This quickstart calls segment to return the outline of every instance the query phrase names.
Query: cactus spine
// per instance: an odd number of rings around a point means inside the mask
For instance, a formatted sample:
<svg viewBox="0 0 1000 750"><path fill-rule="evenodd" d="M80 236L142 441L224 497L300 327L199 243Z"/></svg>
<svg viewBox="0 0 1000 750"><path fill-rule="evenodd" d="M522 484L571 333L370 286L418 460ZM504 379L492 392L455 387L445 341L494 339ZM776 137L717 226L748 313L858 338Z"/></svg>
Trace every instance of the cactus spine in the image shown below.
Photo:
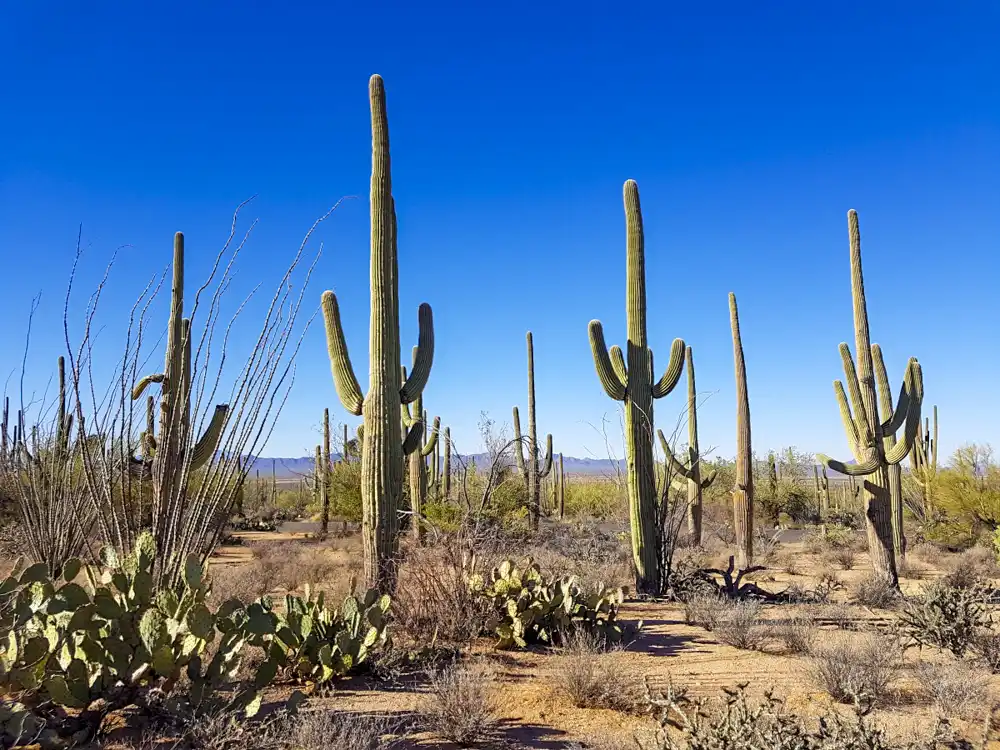
<svg viewBox="0 0 1000 750"><path fill-rule="evenodd" d="M514 438L516 442L515 455L517 465L527 489L531 528L537 530L539 521L541 493L541 481L550 473L552 466L552 434L546 435L546 452L543 464L539 469L539 451L537 441L533 346L532 332L528 331L526 335L528 372L528 434L525 440L521 433L518 407L513 407ZM524 455L525 441L527 445L527 460Z"/></svg>
<svg viewBox="0 0 1000 750"><path fill-rule="evenodd" d="M428 473L425 459L433 454L438 442L440 419L435 417L433 429L424 443L424 435L427 430L427 415L423 408L423 399L421 394L413 404L412 415L410 405L402 405L402 419L404 426L414 433L418 447L409 453L408 476L412 518L411 532L418 543L422 542L424 535L424 526L422 522L423 507L428 493ZM416 366L417 349L413 349L414 366ZM406 371L403 367L402 378L406 382Z"/></svg>
<svg viewBox="0 0 1000 750"><path fill-rule="evenodd" d="M388 593L395 588L404 456L417 449L420 433L411 431L403 438L399 410L420 396L429 377L433 359L433 320L430 305L421 304L418 312L419 329L417 353L411 373L405 384L401 382L396 214L392 197L388 126L384 85L381 76L373 75L369 84L372 130L372 166L370 203L371 225L371 284L369 382L368 395L363 395L352 367L341 323L336 296L331 290L323 293L322 304L332 373L338 394L347 412L364 417L362 452L362 485L364 568L367 586Z"/></svg>
<svg viewBox="0 0 1000 750"><path fill-rule="evenodd" d="M736 295L730 292L729 299L731 325L733 341L737 402L737 446L735 480L733 492L734 514L734 523L737 547L736 563L739 568L747 568L752 564L753 554L753 527L754 497L752 463L751 427L745 362L740 332Z"/></svg>
<svg viewBox="0 0 1000 750"><path fill-rule="evenodd" d="M709 487L715 480L717 472L713 470L706 478L702 479L701 474L697 419L697 396L692 347L686 347L688 390L688 462L681 462L674 456L661 430L656 431L670 469L687 480L688 509L687 514L688 531L691 544L700 545L702 540L702 498L703 490Z"/></svg>
<svg viewBox="0 0 1000 750"><path fill-rule="evenodd" d="M653 356L647 340L644 235L638 187L635 181L629 180L624 184L623 193L626 220L627 258L626 264L627 356L617 346L607 349L601 321L592 320L589 325L589 336L598 377L605 391L612 399L624 402L627 478L632 548L638 593L659 594L661 589L660 548L653 453L653 401L670 393L680 378L685 358L684 340L676 339L673 343L668 365L660 381L653 382Z"/></svg>
<svg viewBox="0 0 1000 750"><path fill-rule="evenodd" d="M864 475L863 499L870 556L875 576L893 586L898 585L893 539L893 526L888 467L901 462L910 452L920 426L920 414L923 389L920 365L914 357L909 360L895 410L891 418L883 422L879 412L862 268L860 234L857 212L852 209L848 214L853 306L857 367L846 342L839 345L848 387L846 393L843 382L835 381L834 387L849 444L856 460L855 464L847 464L823 456L819 457L829 468L852 477ZM896 433L902 426L903 434L891 448L887 448L885 438Z"/></svg>
<svg viewBox="0 0 1000 750"><path fill-rule="evenodd" d="M325 537L328 533L329 528L331 483L331 441L329 409L324 409L323 423L322 466L320 470L320 476L316 478L320 483L321 513L321 535Z"/></svg>
<svg viewBox="0 0 1000 750"><path fill-rule="evenodd" d="M933 486L936 479L938 466L938 410L936 404L933 408L933 434L929 419L925 418L923 435L918 431L913 450L910 455L911 465L911 473L921 488L923 497L923 510L925 517L931 517L934 511Z"/></svg>

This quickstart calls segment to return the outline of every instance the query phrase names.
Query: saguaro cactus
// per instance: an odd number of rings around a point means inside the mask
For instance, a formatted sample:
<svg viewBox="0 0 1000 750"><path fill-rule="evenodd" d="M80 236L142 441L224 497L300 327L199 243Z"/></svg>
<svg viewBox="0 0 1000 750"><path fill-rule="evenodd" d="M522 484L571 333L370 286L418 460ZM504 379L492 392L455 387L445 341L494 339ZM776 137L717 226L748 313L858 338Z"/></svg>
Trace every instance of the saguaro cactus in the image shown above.
<svg viewBox="0 0 1000 750"><path fill-rule="evenodd" d="M336 296L331 290L323 294L322 303L331 368L338 395L348 412L364 417L362 448L362 486L364 569L367 586L389 593L395 588L404 455L417 449L422 431L411 429L403 438L400 415L402 406L413 402L420 396L428 380L433 360L433 320L430 305L421 303L418 314L419 328L417 352L412 370L404 385L401 381L396 217L391 188L389 138L384 85L381 76L373 75L369 86L373 146L370 203L371 223L371 288L369 386L368 395L363 395L352 367L341 323Z"/></svg>
<svg viewBox="0 0 1000 750"><path fill-rule="evenodd" d="M331 442L329 409L325 407L323 418L323 434L321 475L317 478L321 485L321 535L325 537L329 530L331 483Z"/></svg>
<svg viewBox="0 0 1000 750"><path fill-rule="evenodd" d="M422 394L413 403L412 413L409 405L402 405L402 419L405 427L419 437L412 438L417 442L417 448L409 453L408 476L412 518L411 523L411 532L418 542L423 542L424 528L422 522L423 506L428 494L428 473L425 459L433 454L438 444L440 419L436 417L428 439L424 442L424 435L427 430L427 414L423 409ZM402 377L405 384L406 378L406 371L403 367ZM415 367L417 354L415 347L413 353Z"/></svg>
<svg viewBox="0 0 1000 750"><path fill-rule="evenodd" d="M140 478L153 480L154 492L163 503L179 509L182 505L179 498L183 490L181 486L189 471L199 469L211 460L223 432L229 409L228 405L217 405L203 436L192 446L189 462L186 454L189 449L192 405L191 359L192 351L190 320L184 317L184 235L178 231L174 236L172 290L166 342L165 365L163 372L146 376L137 382L132 393L132 400L140 399L148 386L157 382L161 387L159 431L154 435L149 424L143 442L143 458L131 458L131 472ZM169 519L153 517L153 536L159 539L169 523ZM153 456L146 455L151 447Z"/></svg>
<svg viewBox="0 0 1000 750"><path fill-rule="evenodd" d="M933 408L933 434L929 419L925 418L923 435L918 429L917 437L910 455L911 465L911 474L922 489L923 501L923 510L925 517L930 517L934 510L933 486L937 476L938 464L938 410L936 404Z"/></svg>
<svg viewBox="0 0 1000 750"><path fill-rule="evenodd" d="M687 479L688 510L687 514L688 532L692 544L700 546L702 539L702 492L714 482L718 472L714 470L703 479L701 474L697 418L697 396L692 348L687 346L686 351L688 390L688 457L686 462L679 461L672 452L661 430L657 431L662 448L672 471Z"/></svg>
<svg viewBox="0 0 1000 750"><path fill-rule="evenodd" d="M730 292L729 299L731 325L733 341L737 402L737 446L735 476L735 485L733 489L734 519L737 548L736 563L739 568L747 568L752 564L753 554L753 526L754 498L752 462L751 426L745 362L741 338L736 295Z"/></svg>
<svg viewBox="0 0 1000 750"><path fill-rule="evenodd" d="M904 508L901 464L897 463L887 466L888 490L889 494L892 525L893 548L896 559L904 559L906 554L906 541L904 527ZM892 394L881 348L878 344L873 344L871 348L881 416L887 420L892 420L894 413ZM895 434L885 434L883 440L885 452L889 454L896 443Z"/></svg>
<svg viewBox="0 0 1000 750"><path fill-rule="evenodd" d="M829 482L827 474L826 465L822 466L822 475L819 466L814 465L814 477L816 490L817 510L819 517L822 519L829 510L830 504L830 497Z"/></svg>
<svg viewBox="0 0 1000 750"><path fill-rule="evenodd" d="M685 358L685 343L679 338L673 342L668 366L659 381L653 383L653 357L647 338L644 236L638 187L635 181L628 179L623 188L626 220L627 254L626 266L627 360L618 346L607 348L601 322L593 319L589 325L589 336L598 377L605 391L612 399L624 402L627 478L632 547L637 589L640 593L659 594L661 588L660 549L653 449L653 401L671 392L680 378Z"/></svg>
<svg viewBox="0 0 1000 750"><path fill-rule="evenodd" d="M819 457L830 469L852 477L859 476L865 477L862 491L870 556L875 576L893 586L898 585L893 539L893 526L888 467L900 463L910 453L920 426L920 414L923 389L921 367L915 358L909 359L894 413L885 422L881 419L878 405L873 357L880 354L871 345L862 269L860 234L857 213L852 209L848 214L853 306L857 367L847 343L841 343L840 350L846 378L847 392L840 381L835 381L834 386L849 444L856 460L855 464L848 464L823 456ZM891 448L887 446L886 437L895 434L902 426L903 433Z"/></svg>
<svg viewBox="0 0 1000 750"><path fill-rule="evenodd" d="M541 495L541 481L550 473L552 466L552 434L546 435L546 450L543 465L539 468L539 451L537 443L533 346L532 332L528 331L526 335L528 372L528 434L525 440L521 433L518 406L513 407L514 438L516 442L515 451L516 462L527 490L531 529L538 529ZM524 454L525 442L527 443L527 459Z"/></svg>
<svg viewBox="0 0 1000 750"><path fill-rule="evenodd" d="M450 499L451 491L451 456L452 446L450 434L450 427L444 428L444 446L442 476L443 498L446 500Z"/></svg>

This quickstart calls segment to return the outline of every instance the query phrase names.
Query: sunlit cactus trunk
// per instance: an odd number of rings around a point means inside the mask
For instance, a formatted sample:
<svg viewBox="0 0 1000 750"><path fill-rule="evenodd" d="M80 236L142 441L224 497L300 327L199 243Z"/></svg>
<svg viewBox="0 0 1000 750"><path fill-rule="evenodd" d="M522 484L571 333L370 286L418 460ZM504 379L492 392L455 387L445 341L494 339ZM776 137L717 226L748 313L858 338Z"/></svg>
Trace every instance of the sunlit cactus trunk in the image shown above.
<svg viewBox="0 0 1000 750"><path fill-rule="evenodd" d="M439 442L440 419L435 417L433 427L425 442L424 437L428 432L427 415L423 408L423 399L421 394L413 403L412 413L409 405L402 405L402 425L409 430L408 440L416 444L416 449L409 451L408 465L409 493L411 505L411 532L418 544L422 543L425 531L423 520L424 504L428 495L428 471L426 461L427 457L433 457ZM437 471L434 467L431 472L431 482L437 482ZM413 351L414 367L418 354L416 346ZM402 369L402 378L405 383L407 378L405 368Z"/></svg>
<svg viewBox="0 0 1000 750"><path fill-rule="evenodd" d="M702 541L702 504L703 490L709 487L715 480L718 473L714 470L703 480L701 474L697 416L697 393L692 348L687 346L686 353L688 388L688 457L685 463L675 457L662 431L657 430L662 449L666 457L668 474L672 472L686 479L688 504L687 517L689 540L693 545L700 545Z"/></svg>
<svg viewBox="0 0 1000 750"><path fill-rule="evenodd" d="M331 446L329 408L324 409L323 423L322 464L317 480L320 485L321 515L321 535L326 536L329 532L331 481Z"/></svg>
<svg viewBox="0 0 1000 750"><path fill-rule="evenodd" d="M538 529L541 506L541 482L550 473L552 466L552 434L546 435L546 453L541 468L539 464L539 451L537 441L534 371L533 343L532 332L526 333L528 373L528 435L522 437L518 408L513 408L514 437L516 442L515 449L515 458L527 490L530 527L534 530ZM527 458L525 458L525 446L527 450Z"/></svg>
<svg viewBox="0 0 1000 750"><path fill-rule="evenodd" d="M735 478L735 485L733 489L734 522L737 549L736 564L738 568L745 569L753 564L753 531L754 497L752 459L751 426L745 362L741 338L736 296L730 292L729 301L734 354L737 410L737 440Z"/></svg>
<svg viewBox="0 0 1000 750"><path fill-rule="evenodd" d="M425 303L419 307L419 341L413 368L404 386L401 381L396 220L391 188L389 140L384 83L379 75L373 75L369 86L372 128L371 221L371 281L369 387L367 395L363 395L351 364L340 319L336 296L332 291L324 292L322 302L331 367L338 395L348 412L364 418L361 453L364 568L367 585L388 594L395 589L400 521L399 517L405 454L415 450L419 443L419 433L409 432L404 445L400 415L402 406L413 402L421 394L430 374L433 356L433 328L431 307Z"/></svg>
<svg viewBox="0 0 1000 750"><path fill-rule="evenodd" d="M443 485L443 497L446 501L450 499L451 493L451 456L452 446L450 432L450 428L446 427L444 431L444 445L442 479Z"/></svg>
<svg viewBox="0 0 1000 750"><path fill-rule="evenodd" d="M661 592L660 548L661 538L658 522L658 510L653 449L653 400L671 393L681 375L685 357L685 345L682 339L674 340L667 369L659 381L653 383L653 356L647 341L644 236L638 187L635 181L628 179L623 188L626 219L627 251L626 270L627 358L618 346L607 349L601 322L593 319L589 325L589 335L598 377L607 394L613 399L624 402L627 479L627 486L633 557L638 592L655 596Z"/></svg>
<svg viewBox="0 0 1000 750"><path fill-rule="evenodd" d="M933 517L934 511L934 484L936 480L938 467L938 409L936 404L933 408L933 433L929 418L925 418L923 435L918 429L917 437L910 455L911 467L911 474L922 489L922 507L925 518L929 519Z"/></svg>
<svg viewBox="0 0 1000 750"><path fill-rule="evenodd" d="M894 537L894 523L889 468L900 463L910 452L919 430L923 387L920 366L915 357L909 360L894 412L885 422L880 416L876 384L875 359L881 359L881 352L871 344L862 269L860 234L857 213L852 209L848 214L853 306L857 367L846 342L839 345L848 387L846 393L843 382L835 381L834 386L849 444L856 460L855 464L847 464L823 456L819 457L829 468L852 477L864 477L862 492L870 557L875 577L893 586L898 586ZM890 436L897 441L890 447L885 439ZM902 436L895 439L895 433L904 427Z"/></svg>
<svg viewBox="0 0 1000 750"><path fill-rule="evenodd" d="M906 554L906 542L904 524L904 511L902 473L902 467L899 463L887 466L887 474L892 526L893 550L896 560L904 559ZM891 421L895 412L890 385L880 345L874 344L871 349L873 357L873 364L878 393L881 416ZM886 453L890 453L896 443L895 434L889 433L883 436L883 445Z"/></svg>

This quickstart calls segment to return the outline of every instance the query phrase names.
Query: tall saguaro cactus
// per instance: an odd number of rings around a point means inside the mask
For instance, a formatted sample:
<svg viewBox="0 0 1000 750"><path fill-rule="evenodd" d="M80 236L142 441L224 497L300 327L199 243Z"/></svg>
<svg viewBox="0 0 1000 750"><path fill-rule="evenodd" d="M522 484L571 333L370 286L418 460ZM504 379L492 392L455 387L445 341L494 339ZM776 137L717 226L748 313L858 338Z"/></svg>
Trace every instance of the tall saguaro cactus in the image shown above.
<svg viewBox="0 0 1000 750"><path fill-rule="evenodd" d="M367 395L363 395L351 363L340 318L336 295L330 290L323 294L322 303L331 368L338 395L348 412L364 417L362 444L362 491L364 568L367 585L387 593L395 589L404 456L417 448L422 431L411 429L403 439L400 415L402 406L414 402L421 394L428 380L433 360L433 320L430 305L421 303L418 314L419 330L417 351L412 370L405 384L401 382L396 216L392 194L388 127L384 83L380 76L372 75L369 86L372 130L371 217L371 282L369 388Z"/></svg>
<svg viewBox="0 0 1000 750"><path fill-rule="evenodd" d="M515 455L517 466L521 474L527 490L531 528L537 530L539 521L541 496L541 481L550 473L552 466L552 435L546 434L546 451L542 466L539 466L539 450L537 442L533 345L532 333L528 331L526 335L528 372L528 433L525 440L521 432L518 406L513 407L514 438L516 442ZM525 442L527 443L527 459L524 454Z"/></svg>
<svg viewBox="0 0 1000 750"><path fill-rule="evenodd" d="M452 446L450 432L450 427L444 428L444 446L442 476L442 488L444 500L449 500L451 495L451 456Z"/></svg>
<svg viewBox="0 0 1000 750"><path fill-rule="evenodd" d="M871 344L862 268L860 234L857 212L852 209L848 214L852 289L857 367L846 342L839 345L848 391L841 381L835 381L834 388L848 440L857 463L848 464L823 456L818 456L830 469L852 477L863 476L863 498L870 555L874 576L893 586L899 585L894 552L892 508L890 490L889 467L900 463L910 453L920 426L920 415L923 390L921 368L915 357L909 360L895 410L887 420L882 420L878 405L874 359L882 356ZM901 427L904 432L890 448L885 438L895 435Z"/></svg>
<svg viewBox="0 0 1000 750"><path fill-rule="evenodd" d="M714 469L704 480L701 476L701 462L699 450L697 416L697 393L692 349L688 345L686 352L688 388L688 457L685 463L675 457L661 430L657 431L663 451L672 470L687 480L688 507L687 514L688 531L691 543L700 546L702 539L702 494L714 481L718 473Z"/></svg>
<svg viewBox="0 0 1000 750"><path fill-rule="evenodd" d="M685 359L685 343L679 338L673 342L668 366L660 380L653 382L653 357L647 338L644 235L638 187L635 181L627 180L623 189L626 220L627 255L626 264L627 356L617 345L608 350L600 320L589 323L589 336L598 377L605 391L612 399L624 402L628 497L633 557L637 589L640 593L659 594L661 588L660 551L653 446L653 401L672 392L680 377Z"/></svg>
<svg viewBox="0 0 1000 750"><path fill-rule="evenodd" d="M736 563L739 568L747 568L752 564L753 554L753 530L754 496L752 462L751 426L745 362L741 338L736 296L731 292L729 296L730 316L733 342L737 403L737 446L735 476L735 485L733 489L734 519L737 548Z"/></svg>
<svg viewBox="0 0 1000 750"><path fill-rule="evenodd" d="M925 418L923 435L918 429L917 437L910 455L911 465L911 474L916 480L922 490L923 500L923 511L926 517L930 517L934 510L933 486L937 477L938 463L938 410L936 404L933 408L933 433L929 418Z"/></svg>
<svg viewBox="0 0 1000 750"><path fill-rule="evenodd" d="M329 530L331 483L331 442L329 409L325 407L323 418L322 469L318 480L321 484L321 535L325 537Z"/></svg>
<svg viewBox="0 0 1000 750"><path fill-rule="evenodd" d="M898 463L887 466L888 488L890 503L894 557L898 560L906 557L906 541L904 527L904 511L902 473L902 466ZM881 416L890 421L895 413L892 394L881 348L877 343L871 346L874 373L878 392L878 399ZM884 434L883 441L885 452L890 452L897 442L894 433Z"/></svg>
<svg viewBox="0 0 1000 750"><path fill-rule="evenodd" d="M415 434L413 440L417 443L417 447L409 453L408 476L412 518L411 531L418 543L422 542L424 534L424 526L421 520L423 516L423 506L428 494L428 473L425 459L433 454L439 442L440 419L435 417L433 428L424 442L424 436L427 431L427 415L423 409L422 394L413 403L412 415L409 405L403 404L402 409L403 425ZM405 384L406 378L406 371L403 367L402 377ZM413 353L415 367L417 352L415 347Z"/></svg>
<svg viewBox="0 0 1000 750"><path fill-rule="evenodd" d="M224 429L229 409L228 405L218 405L202 437L192 447L190 434L192 410L192 360L191 321L184 317L184 235L178 231L174 236L172 289L166 341L165 364L163 372L146 376L137 382L132 393L132 400L139 400L149 385L159 383L161 388L159 429L154 436L149 424L143 439L143 458L132 458L131 472L142 479L153 479L154 506L160 509L153 514L153 536L169 546L173 540L163 538L173 527L173 517L180 513L183 506L184 484L190 471L196 470L211 461Z"/></svg>

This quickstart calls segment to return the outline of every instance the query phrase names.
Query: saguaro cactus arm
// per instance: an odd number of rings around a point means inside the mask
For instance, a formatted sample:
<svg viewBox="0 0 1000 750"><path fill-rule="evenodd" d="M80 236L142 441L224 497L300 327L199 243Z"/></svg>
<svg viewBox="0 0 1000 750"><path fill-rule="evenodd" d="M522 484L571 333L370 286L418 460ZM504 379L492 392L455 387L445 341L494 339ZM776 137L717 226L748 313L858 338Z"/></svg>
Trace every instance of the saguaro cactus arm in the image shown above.
<svg viewBox="0 0 1000 750"><path fill-rule="evenodd" d="M669 363L661 379L653 387L652 392L653 398L662 398L671 392L678 382L684 367L686 352L686 346L684 341L678 337L672 344Z"/></svg>
<svg viewBox="0 0 1000 750"><path fill-rule="evenodd" d="M336 295L331 291L325 291L322 296L322 305L331 369L338 395L343 405L348 412L356 416L362 415L364 397L362 393L352 366L342 327Z"/></svg>
<svg viewBox="0 0 1000 750"><path fill-rule="evenodd" d="M686 479L691 479L693 474L693 470L677 459L671 450L667 441L661 429L657 429L657 436L666 459L672 471Z"/></svg>
<svg viewBox="0 0 1000 750"><path fill-rule="evenodd" d="M525 461L523 447L524 440L521 430L518 406L514 406L512 410L514 434L515 443L514 450L515 458L517 467L522 476L526 476L525 469Z"/></svg>
<svg viewBox="0 0 1000 750"><path fill-rule="evenodd" d="M435 416L433 424L433 427L427 441L423 446L421 450L421 455L425 457L429 456L436 448L439 439L440 423L440 417Z"/></svg>
<svg viewBox="0 0 1000 750"><path fill-rule="evenodd" d="M544 478L548 476L552 469L553 457L553 441L551 433L546 435L546 453L543 466L538 473L539 477Z"/></svg>
<svg viewBox="0 0 1000 750"><path fill-rule="evenodd" d="M610 356L606 345L602 325L599 320L592 320L589 325L589 335L593 356L598 377L607 395L614 400L624 401L626 396L627 371L621 350L618 346L613 347Z"/></svg>
<svg viewBox="0 0 1000 750"><path fill-rule="evenodd" d="M434 342L433 319L431 307L426 303L421 303L418 312L418 344L414 349L412 370L410 376L402 386L400 392L400 399L403 404L413 403L422 392L429 378L433 362Z"/></svg>
<svg viewBox="0 0 1000 750"><path fill-rule="evenodd" d="M132 396L132 400L138 400L149 385L154 384L163 384L165 377L163 373L157 373L155 374L147 375L138 381L133 389Z"/></svg>

